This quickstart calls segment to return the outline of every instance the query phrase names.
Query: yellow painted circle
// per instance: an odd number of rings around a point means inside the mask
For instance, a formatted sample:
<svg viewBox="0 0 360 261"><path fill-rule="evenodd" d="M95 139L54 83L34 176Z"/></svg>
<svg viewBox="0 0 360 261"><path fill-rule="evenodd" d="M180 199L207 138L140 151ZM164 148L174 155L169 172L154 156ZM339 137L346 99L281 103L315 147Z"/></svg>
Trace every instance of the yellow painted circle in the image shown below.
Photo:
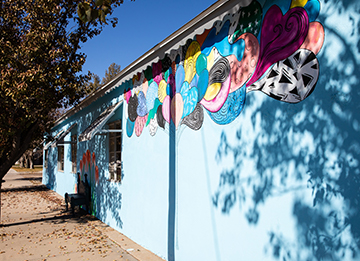
<svg viewBox="0 0 360 261"><path fill-rule="evenodd" d="M167 86L167 84L165 80L161 80L159 84L158 91L158 97L161 103L162 103L167 94L166 90Z"/></svg>
<svg viewBox="0 0 360 261"><path fill-rule="evenodd" d="M215 49L212 49L212 50L208 56L207 57L207 69L209 72L212 67L214 63L215 51Z"/></svg>
<svg viewBox="0 0 360 261"><path fill-rule="evenodd" d="M184 64L185 76L185 82L186 80L189 84L190 83L194 76L196 72L196 61L198 57L201 53L201 49L199 44L197 41L193 41L189 46L186 53L185 58Z"/></svg>

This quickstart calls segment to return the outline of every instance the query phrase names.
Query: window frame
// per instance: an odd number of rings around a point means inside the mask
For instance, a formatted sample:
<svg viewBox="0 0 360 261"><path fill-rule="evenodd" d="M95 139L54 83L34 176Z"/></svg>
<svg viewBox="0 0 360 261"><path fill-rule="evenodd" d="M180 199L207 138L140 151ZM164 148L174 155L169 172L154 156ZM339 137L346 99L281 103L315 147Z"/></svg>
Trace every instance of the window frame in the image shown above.
<svg viewBox="0 0 360 261"><path fill-rule="evenodd" d="M65 168L64 164L65 154L65 149L64 145L61 145L57 146L57 157L58 155L57 162L57 170L63 172L64 172L64 166Z"/></svg>
<svg viewBox="0 0 360 261"><path fill-rule="evenodd" d="M107 124L109 132L108 133L108 145L109 167L109 176L108 180L112 182L117 182L121 183L122 181L122 146L123 142L122 137L122 120L120 119L118 120L117 120ZM110 131L112 130L117 130L115 131Z"/></svg>
<svg viewBox="0 0 360 261"><path fill-rule="evenodd" d="M77 173L77 134L72 134L71 137L70 150L71 148L71 173Z"/></svg>
<svg viewBox="0 0 360 261"><path fill-rule="evenodd" d="M49 151L47 148L44 152L45 156L44 154L45 157L44 162L44 168L48 168L48 159Z"/></svg>

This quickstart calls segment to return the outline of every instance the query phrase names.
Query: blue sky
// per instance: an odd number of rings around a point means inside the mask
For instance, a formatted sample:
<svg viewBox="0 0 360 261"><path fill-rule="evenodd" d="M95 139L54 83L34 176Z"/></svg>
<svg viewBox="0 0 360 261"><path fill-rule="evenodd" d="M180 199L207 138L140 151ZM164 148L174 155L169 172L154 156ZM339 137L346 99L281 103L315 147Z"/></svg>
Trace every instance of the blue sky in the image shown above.
<svg viewBox="0 0 360 261"><path fill-rule="evenodd" d="M114 62L120 65L122 69L134 61L158 43L174 32L207 8L217 1L215 0L183 0L179 1L173 0L136 0L132 2L129 0L125 0L123 4L115 10L113 17L117 17L119 21L115 29L109 24L100 35L90 40L83 45L81 51L87 55L87 59L82 72L90 71L98 75L102 78L110 64Z"/></svg>

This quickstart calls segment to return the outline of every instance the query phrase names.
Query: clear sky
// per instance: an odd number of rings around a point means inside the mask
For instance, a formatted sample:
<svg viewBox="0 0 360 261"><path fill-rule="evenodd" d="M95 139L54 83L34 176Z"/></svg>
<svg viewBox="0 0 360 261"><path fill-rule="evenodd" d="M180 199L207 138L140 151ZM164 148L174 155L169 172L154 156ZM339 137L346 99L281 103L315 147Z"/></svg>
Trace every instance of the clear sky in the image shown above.
<svg viewBox="0 0 360 261"><path fill-rule="evenodd" d="M215 0L136 0L132 2L129 0L125 0L123 4L115 10L113 17L117 17L119 21L115 29L109 24L100 35L90 40L83 45L81 52L87 53L87 59L83 69L84 72L90 71L98 75L102 78L110 64L114 62L124 68L185 24L217 1Z"/></svg>

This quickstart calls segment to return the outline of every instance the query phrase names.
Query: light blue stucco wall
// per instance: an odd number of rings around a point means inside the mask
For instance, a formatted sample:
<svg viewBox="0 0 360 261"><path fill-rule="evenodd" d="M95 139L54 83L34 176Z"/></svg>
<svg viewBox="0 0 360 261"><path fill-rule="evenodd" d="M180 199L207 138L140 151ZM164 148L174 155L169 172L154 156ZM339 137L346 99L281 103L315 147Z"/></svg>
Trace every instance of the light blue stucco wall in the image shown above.
<svg viewBox="0 0 360 261"><path fill-rule="evenodd" d="M96 216L103 221L166 260L359 260L360 256L360 188L360 145L359 141L360 123L359 109L360 95L359 87L360 79L360 3L356 1L316 1L312 0L307 7L319 4L320 12L316 20L324 27L325 37L322 47L316 55L320 69L316 86L311 94L299 103L291 103L274 99L260 91L248 92L241 112L228 124L216 124L205 108L201 126L197 131L183 124L165 123L165 129L158 126L155 135L146 125L139 136L134 131L128 136L127 129L131 115L131 101L127 100L123 93L129 85L133 97L146 89L132 81L117 88L54 128L52 135L76 122L78 135L111 103L124 100L122 107L108 122L123 118L122 183L108 182L108 137L104 135L95 136L92 141L78 143L78 162L87 150L96 155L96 164L99 168L99 183L94 186L97 198ZM65 172L58 172L56 167L57 155L56 147L49 150L49 167L44 171L43 182L60 194L74 190L76 179L71 172L70 145L65 150ZM277 4L284 10L290 6L291 0L259 1L265 13L273 4Z"/></svg>

